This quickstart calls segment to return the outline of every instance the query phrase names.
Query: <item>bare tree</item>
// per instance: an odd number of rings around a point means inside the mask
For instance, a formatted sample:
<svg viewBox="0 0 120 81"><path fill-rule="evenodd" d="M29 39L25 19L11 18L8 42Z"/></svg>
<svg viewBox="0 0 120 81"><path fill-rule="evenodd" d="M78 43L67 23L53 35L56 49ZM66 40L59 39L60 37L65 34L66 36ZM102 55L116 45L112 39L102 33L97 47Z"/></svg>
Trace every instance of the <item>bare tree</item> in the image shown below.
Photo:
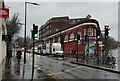
<svg viewBox="0 0 120 81"><path fill-rule="evenodd" d="M13 35L20 33L20 30L22 26L18 23L20 23L19 16L19 14L17 13L15 13L12 18L13 19L7 20L6 24L7 26L7 34L12 36L13 38Z"/></svg>

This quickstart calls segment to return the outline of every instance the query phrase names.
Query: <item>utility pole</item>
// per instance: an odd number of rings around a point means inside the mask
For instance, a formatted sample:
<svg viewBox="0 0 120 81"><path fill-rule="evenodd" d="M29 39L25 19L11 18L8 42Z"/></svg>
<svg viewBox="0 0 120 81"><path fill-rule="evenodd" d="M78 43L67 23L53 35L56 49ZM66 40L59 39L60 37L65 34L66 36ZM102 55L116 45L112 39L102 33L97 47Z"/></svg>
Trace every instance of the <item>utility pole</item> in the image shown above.
<svg viewBox="0 0 120 81"><path fill-rule="evenodd" d="M100 29L97 28L96 31L96 49L97 55L96 53L97 59L97 65L99 65L99 55L98 50L99 52L98 48L99 50L98 42L100 38L101 33Z"/></svg>

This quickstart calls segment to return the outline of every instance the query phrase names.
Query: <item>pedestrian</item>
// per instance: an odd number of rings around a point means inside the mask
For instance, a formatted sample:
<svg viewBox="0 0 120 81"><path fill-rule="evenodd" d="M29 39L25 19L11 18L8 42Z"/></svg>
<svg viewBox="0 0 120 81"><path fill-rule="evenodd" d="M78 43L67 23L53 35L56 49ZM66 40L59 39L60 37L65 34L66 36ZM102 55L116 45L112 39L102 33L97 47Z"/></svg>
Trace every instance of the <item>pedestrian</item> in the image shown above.
<svg viewBox="0 0 120 81"><path fill-rule="evenodd" d="M11 63L12 51L13 50L9 49L8 50L6 57L6 64L7 68L10 68Z"/></svg>
<svg viewBox="0 0 120 81"><path fill-rule="evenodd" d="M22 52L23 51L19 50L17 52L16 58L17 56L18 65L20 63Z"/></svg>

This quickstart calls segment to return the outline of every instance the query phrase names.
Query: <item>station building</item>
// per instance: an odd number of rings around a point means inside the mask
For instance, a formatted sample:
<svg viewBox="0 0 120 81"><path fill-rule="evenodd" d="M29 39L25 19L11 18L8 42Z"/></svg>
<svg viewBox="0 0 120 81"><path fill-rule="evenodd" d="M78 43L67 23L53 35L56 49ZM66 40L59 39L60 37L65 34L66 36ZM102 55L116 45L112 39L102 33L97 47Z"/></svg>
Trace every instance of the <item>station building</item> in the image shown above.
<svg viewBox="0 0 120 81"><path fill-rule="evenodd" d="M100 28L99 23L96 19L84 18L69 19L69 17L65 16L67 17L54 17L50 19L43 25L39 28L39 36L40 44L45 45L47 43L49 43L60 42L62 45L63 50L65 54L78 54L82 56L85 55L89 54L90 55L92 53L97 54L101 54L101 49L97 43L96 38L96 31L100 31ZM79 44L76 42L77 38L77 34L81 35L80 36L80 40ZM85 36L87 36L88 40L86 42L85 40Z"/></svg>

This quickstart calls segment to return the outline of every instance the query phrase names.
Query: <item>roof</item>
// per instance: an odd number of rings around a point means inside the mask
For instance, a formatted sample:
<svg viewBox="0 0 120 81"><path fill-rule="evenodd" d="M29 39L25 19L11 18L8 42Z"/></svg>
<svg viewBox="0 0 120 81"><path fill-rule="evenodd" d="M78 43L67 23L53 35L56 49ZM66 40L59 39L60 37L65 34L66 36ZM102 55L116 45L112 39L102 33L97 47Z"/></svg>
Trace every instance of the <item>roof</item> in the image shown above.
<svg viewBox="0 0 120 81"><path fill-rule="evenodd" d="M51 22L63 20L69 20L69 17L67 16L63 16L65 17L54 17L50 19Z"/></svg>

